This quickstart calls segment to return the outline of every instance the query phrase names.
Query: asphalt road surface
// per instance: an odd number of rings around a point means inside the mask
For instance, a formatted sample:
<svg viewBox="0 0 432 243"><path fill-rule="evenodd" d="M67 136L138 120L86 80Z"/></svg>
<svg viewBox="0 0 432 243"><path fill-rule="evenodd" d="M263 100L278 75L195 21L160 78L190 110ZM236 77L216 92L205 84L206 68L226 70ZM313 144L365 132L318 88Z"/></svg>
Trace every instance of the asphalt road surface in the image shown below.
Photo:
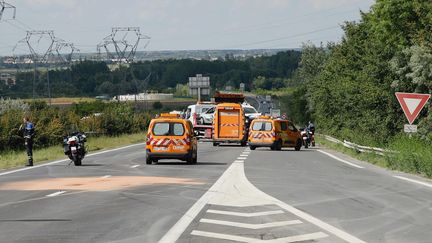
<svg viewBox="0 0 432 243"><path fill-rule="evenodd" d="M85 158L81 167L70 166L68 161L56 161L43 166L0 172L0 242L232 242L432 242L432 185L431 181L400 173L387 171L331 151L315 148L298 151L288 149L273 151L264 148L253 151L240 146L226 146L214 147L207 143L199 143L198 165L190 165L173 160L145 166L145 152L142 144L91 155Z"/></svg>

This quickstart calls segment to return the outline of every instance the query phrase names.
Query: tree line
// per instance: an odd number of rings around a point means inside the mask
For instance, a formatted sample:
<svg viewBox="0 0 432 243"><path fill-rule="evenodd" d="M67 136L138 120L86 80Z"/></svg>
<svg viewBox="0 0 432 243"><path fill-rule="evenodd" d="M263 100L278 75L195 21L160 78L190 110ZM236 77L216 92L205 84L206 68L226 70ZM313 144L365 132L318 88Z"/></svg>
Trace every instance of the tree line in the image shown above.
<svg viewBox="0 0 432 243"><path fill-rule="evenodd" d="M35 81L36 97L48 97L48 77L51 85L51 93L52 97L75 96L86 96L130 94L151 90L174 92L178 84L186 84L189 77L194 76L199 73L210 77L212 88L217 89L222 89L226 86L237 87L243 82L248 90L254 89L253 81L257 77L266 77L266 82L259 87L272 88L272 82L276 82L279 88L288 85L281 79L290 78L298 67L301 52L292 50L291 51L281 52L276 55L251 58L244 60L235 60L231 59L214 61L185 59L177 60L158 60L133 63L128 65L109 65L103 62L84 61L74 64L69 68L50 69L48 75L46 70L37 70ZM30 98L33 94L33 81L34 75L33 71L18 72L16 85L12 86L0 85L0 96L14 98Z"/></svg>

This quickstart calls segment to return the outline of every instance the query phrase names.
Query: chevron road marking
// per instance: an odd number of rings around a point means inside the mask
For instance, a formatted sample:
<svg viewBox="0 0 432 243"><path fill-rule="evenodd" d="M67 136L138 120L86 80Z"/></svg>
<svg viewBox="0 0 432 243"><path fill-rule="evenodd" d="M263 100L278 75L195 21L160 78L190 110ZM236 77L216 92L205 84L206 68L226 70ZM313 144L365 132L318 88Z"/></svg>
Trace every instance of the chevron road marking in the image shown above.
<svg viewBox="0 0 432 243"><path fill-rule="evenodd" d="M191 232L192 235L206 237L219 239L224 240L228 240L240 242L255 243L284 243L304 241L320 239L323 238L328 237L328 235L322 232L318 232L309 234L298 235L287 237L277 239L265 240L264 240L253 238L239 236L224 234L202 231L195 230Z"/></svg>
<svg viewBox="0 0 432 243"><path fill-rule="evenodd" d="M237 227L241 228L254 229L254 230L267 228L276 227L287 226L289 225L302 224L302 221L299 220L283 221L269 223L257 224L252 224L235 222L219 220L207 219L206 220L205 218L200 220L200 222L204 223L221 225Z"/></svg>
<svg viewBox="0 0 432 243"><path fill-rule="evenodd" d="M218 214L234 216L245 217L252 217L265 216L277 214L283 214L284 212L285 211L279 210L271 211L267 211L251 213L244 213L228 211L218 210L207 210L207 213Z"/></svg>

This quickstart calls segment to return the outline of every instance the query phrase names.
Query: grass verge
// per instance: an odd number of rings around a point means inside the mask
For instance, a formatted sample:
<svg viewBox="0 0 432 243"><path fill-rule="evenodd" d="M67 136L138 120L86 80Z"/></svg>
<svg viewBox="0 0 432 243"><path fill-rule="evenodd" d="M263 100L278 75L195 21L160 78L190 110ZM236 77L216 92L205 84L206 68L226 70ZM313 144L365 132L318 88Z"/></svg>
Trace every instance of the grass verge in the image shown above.
<svg viewBox="0 0 432 243"><path fill-rule="evenodd" d="M390 151L398 151L395 153L387 154L383 156L372 153L361 153L354 150L332 142L327 140L322 136L316 136L317 142L325 147L330 148L348 155L352 157L384 168L418 175L429 178L432 178L432 144L418 138L409 138L406 136L400 136L393 139L387 146Z"/></svg>
<svg viewBox="0 0 432 243"><path fill-rule="evenodd" d="M109 149L136 143L145 142L145 133L136 133L138 134L120 135L122 136L110 137L105 136L97 137L88 137L86 145L88 148L88 152L92 152L104 149ZM25 151L8 151L0 154L0 169L8 169L12 168L21 167L25 164L27 160L27 156ZM63 159L68 158L64 155L62 146L59 145L46 148L35 150L33 152L35 164L41 164L50 161L59 159Z"/></svg>

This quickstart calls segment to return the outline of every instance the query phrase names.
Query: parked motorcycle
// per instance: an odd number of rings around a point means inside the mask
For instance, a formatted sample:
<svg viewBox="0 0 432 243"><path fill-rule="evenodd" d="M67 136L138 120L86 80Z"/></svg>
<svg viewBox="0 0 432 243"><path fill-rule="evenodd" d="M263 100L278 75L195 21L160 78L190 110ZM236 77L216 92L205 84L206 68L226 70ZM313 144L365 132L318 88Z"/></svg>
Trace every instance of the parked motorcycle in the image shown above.
<svg viewBox="0 0 432 243"><path fill-rule="evenodd" d="M86 138L85 134L79 132L75 132L68 136L65 136L63 140L64 151L65 155L67 155L71 161L73 161L76 166L80 166L82 164L82 160L85 156L86 152L85 144L86 140Z"/></svg>

